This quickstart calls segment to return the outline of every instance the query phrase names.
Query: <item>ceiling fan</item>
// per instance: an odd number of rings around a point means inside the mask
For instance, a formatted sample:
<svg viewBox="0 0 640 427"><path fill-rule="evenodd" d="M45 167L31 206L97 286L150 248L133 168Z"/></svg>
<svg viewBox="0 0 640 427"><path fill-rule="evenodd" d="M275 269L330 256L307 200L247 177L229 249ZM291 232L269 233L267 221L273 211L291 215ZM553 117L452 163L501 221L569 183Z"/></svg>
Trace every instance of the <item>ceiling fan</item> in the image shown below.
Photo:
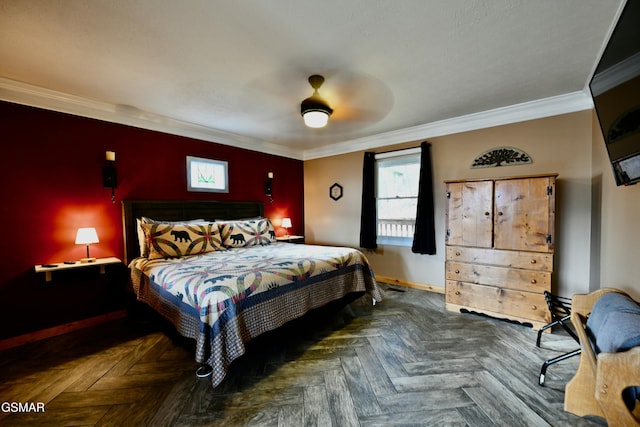
<svg viewBox="0 0 640 427"><path fill-rule="evenodd" d="M386 84L370 74L349 70L338 70L324 67L320 73L301 66L278 69L249 81L244 87L238 102L242 105L242 112L257 122L261 121L270 123L274 130L273 141L278 140L281 131L298 134L297 139L307 141L331 138L378 123L391 111L394 101L392 92ZM323 128L314 129L307 127L301 117L309 104L327 112L323 114L331 121ZM311 84L312 94L308 92Z"/></svg>
<svg viewBox="0 0 640 427"><path fill-rule="evenodd" d="M323 76L315 74L309 77L308 80L311 86L314 90L313 94L301 102L301 114L304 120L305 125L312 128L321 128L326 126L329 118L333 112L333 110L319 94L317 90L321 87L325 80Z"/></svg>

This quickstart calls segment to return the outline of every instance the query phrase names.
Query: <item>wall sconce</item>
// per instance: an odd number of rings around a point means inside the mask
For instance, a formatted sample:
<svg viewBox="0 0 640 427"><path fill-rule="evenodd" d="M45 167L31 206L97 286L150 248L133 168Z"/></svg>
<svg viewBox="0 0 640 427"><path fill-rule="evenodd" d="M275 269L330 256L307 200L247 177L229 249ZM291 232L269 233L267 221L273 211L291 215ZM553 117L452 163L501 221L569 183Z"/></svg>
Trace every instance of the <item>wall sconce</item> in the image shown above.
<svg viewBox="0 0 640 427"><path fill-rule="evenodd" d="M265 195L269 197L269 200L271 204L273 203L272 190L272 183L274 175L273 172L268 172L267 175L267 179L265 183Z"/></svg>
<svg viewBox="0 0 640 427"><path fill-rule="evenodd" d="M288 229L292 227L292 223L290 218L284 218L283 217L281 226L285 229L285 236L288 236Z"/></svg>
<svg viewBox="0 0 640 427"><path fill-rule="evenodd" d="M86 258L83 258L79 261L82 263L86 263L95 262L96 258L90 257L89 248L89 244L100 243L97 234L96 229L92 227L87 227L85 228L78 228L75 243L76 244L82 244L86 245L86 252L87 254Z"/></svg>
<svg viewBox="0 0 640 427"><path fill-rule="evenodd" d="M116 153L113 151L106 151L106 163L103 169L103 184L104 188L110 188L112 191L112 203L115 203L115 188L117 188L117 177L115 165Z"/></svg>

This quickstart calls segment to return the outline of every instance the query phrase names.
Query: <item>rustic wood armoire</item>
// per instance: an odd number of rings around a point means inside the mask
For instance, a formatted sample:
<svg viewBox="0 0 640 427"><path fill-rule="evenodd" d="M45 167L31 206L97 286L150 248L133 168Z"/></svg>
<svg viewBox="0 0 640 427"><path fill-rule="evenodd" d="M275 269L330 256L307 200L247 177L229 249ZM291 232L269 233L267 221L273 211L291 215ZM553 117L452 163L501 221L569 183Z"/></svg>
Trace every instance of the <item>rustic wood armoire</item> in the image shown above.
<svg viewBox="0 0 640 427"><path fill-rule="evenodd" d="M465 310L532 325L536 330L551 320L543 292L551 290L551 277L553 269L555 204L555 181L558 174L471 180L456 180L446 181L446 309L454 311Z"/></svg>

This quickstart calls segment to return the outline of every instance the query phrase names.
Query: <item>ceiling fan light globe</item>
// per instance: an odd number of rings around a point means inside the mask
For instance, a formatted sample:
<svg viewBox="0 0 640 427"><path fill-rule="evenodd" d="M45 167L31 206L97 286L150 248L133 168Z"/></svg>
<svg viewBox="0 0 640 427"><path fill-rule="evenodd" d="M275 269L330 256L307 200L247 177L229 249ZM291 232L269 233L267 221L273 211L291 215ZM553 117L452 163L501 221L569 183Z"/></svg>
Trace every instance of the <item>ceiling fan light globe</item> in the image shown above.
<svg viewBox="0 0 640 427"><path fill-rule="evenodd" d="M328 122L329 116L328 112L322 111L315 110L311 111L306 111L303 115L304 122L307 127L316 128L320 128L326 126Z"/></svg>

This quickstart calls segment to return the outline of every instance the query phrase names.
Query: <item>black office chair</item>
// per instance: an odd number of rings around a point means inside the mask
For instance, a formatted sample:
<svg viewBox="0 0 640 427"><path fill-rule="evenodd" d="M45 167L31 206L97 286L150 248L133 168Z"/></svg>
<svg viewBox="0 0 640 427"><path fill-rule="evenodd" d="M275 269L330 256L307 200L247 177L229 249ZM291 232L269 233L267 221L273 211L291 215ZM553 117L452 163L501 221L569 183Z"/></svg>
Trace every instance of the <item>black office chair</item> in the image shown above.
<svg viewBox="0 0 640 427"><path fill-rule="evenodd" d="M544 295L551 314L552 322L540 328L537 335L536 346L540 347L541 336L544 331L555 326L560 326L579 344L579 339L575 332L572 328L570 320L571 312L571 299L554 295L547 291L544 291ZM547 369L551 365L579 354L581 353L581 348L545 361L542 366L539 378L539 385L543 386Z"/></svg>

